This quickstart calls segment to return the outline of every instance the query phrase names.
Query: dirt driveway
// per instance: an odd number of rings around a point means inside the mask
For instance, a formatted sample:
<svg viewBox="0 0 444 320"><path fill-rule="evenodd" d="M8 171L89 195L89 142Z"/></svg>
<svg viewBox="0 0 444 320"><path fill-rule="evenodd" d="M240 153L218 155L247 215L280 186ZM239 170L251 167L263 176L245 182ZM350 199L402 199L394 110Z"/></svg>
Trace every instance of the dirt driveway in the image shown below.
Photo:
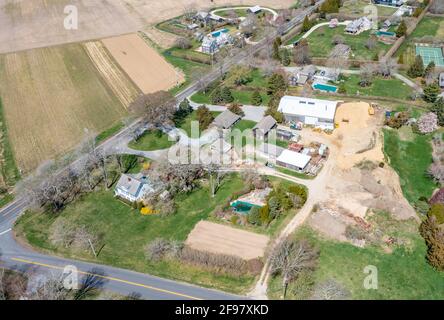
<svg viewBox="0 0 444 320"><path fill-rule="evenodd" d="M121 0L59 0L55 1L41 0L0 0L0 53L4 53L54 45L102 38L134 32L142 29L147 26L182 14L185 8L193 4L197 8L204 8L209 6L218 7L231 4L236 5L243 5L252 4L245 0L215 0L211 2L207 0ZM78 30L65 30L64 25L65 14L64 9L66 5L73 5L78 8L79 24ZM295 0L256 0L255 4L278 8L287 8L293 4Z"/></svg>

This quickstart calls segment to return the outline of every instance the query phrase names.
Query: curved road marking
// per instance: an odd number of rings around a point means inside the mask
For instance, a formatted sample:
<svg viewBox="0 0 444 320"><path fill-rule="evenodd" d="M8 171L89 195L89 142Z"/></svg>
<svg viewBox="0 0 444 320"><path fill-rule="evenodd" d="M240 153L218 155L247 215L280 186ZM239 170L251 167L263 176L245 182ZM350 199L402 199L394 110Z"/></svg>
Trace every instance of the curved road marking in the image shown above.
<svg viewBox="0 0 444 320"><path fill-rule="evenodd" d="M114 281L148 289L161 292L186 298L194 300L203 300L203 299L188 295L176 292L158 288L143 284L129 281L117 278L105 276L88 272L86 272L79 270L78 273L86 275L90 275L94 276L108 280ZM45 267L51 269L64 270L63 267L46 264L36 262L18 258L11 258L11 260L23 263Z"/></svg>

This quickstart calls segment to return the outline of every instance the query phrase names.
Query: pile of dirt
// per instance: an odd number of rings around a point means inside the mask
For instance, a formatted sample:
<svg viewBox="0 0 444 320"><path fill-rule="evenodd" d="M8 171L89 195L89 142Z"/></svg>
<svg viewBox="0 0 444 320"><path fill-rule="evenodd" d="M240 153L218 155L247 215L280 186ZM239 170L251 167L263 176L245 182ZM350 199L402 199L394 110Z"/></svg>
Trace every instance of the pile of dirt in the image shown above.
<svg viewBox="0 0 444 320"><path fill-rule="evenodd" d="M327 236L342 241L351 241L346 235L347 231L356 237L356 234L365 234L366 217L371 211L387 212L391 219L397 220L418 219L414 210L403 196L398 177L396 173L389 165L384 162L382 129L383 121L383 110L378 110L372 117L368 112L368 103L358 102L341 104L337 111L336 120L339 126L332 135L321 135L316 138L316 133L308 132L303 132L303 139L307 141L316 139L327 142L331 148L330 159L332 169L326 179L327 192L322 197L319 208L310 218L309 222L312 227ZM362 246L364 239L354 238L352 244Z"/></svg>

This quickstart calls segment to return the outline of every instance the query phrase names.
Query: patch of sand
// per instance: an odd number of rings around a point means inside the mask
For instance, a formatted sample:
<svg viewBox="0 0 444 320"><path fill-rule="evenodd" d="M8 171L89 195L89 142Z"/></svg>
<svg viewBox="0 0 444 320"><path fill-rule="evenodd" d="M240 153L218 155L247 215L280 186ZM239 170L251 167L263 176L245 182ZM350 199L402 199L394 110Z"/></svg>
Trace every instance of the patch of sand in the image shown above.
<svg viewBox="0 0 444 320"><path fill-rule="evenodd" d="M269 237L223 225L206 221L200 221L189 234L185 244L196 250L205 251L219 254L232 255L248 260L263 256L266 248L269 241Z"/></svg>

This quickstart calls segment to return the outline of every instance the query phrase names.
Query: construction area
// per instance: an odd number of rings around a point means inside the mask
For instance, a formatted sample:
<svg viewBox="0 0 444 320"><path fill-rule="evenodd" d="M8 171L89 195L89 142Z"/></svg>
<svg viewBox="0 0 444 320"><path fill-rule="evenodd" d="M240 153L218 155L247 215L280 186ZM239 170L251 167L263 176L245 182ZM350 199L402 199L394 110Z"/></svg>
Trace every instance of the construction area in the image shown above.
<svg viewBox="0 0 444 320"><path fill-rule="evenodd" d="M185 244L193 249L219 254L232 255L239 257L245 260L249 260L264 256L265 250L269 241L269 237L267 236L254 233L219 224L201 220L189 234Z"/></svg>
<svg viewBox="0 0 444 320"><path fill-rule="evenodd" d="M382 130L384 111L378 107L374 115L369 115L369 104L365 102L343 103L337 110L336 121L340 126L330 135L326 135L304 128L301 134L301 143L312 141L323 141L330 146L329 173L319 179L326 179L325 183L327 192L318 195L318 205L309 219L309 223L314 229L331 238L342 241L351 240L346 237L346 231L351 226L365 232L367 227L366 220L371 213L371 209L389 212L394 219L404 220L413 218L417 219L416 213L404 197L399 182L399 178L393 169L384 163L384 155L382 149Z"/></svg>

